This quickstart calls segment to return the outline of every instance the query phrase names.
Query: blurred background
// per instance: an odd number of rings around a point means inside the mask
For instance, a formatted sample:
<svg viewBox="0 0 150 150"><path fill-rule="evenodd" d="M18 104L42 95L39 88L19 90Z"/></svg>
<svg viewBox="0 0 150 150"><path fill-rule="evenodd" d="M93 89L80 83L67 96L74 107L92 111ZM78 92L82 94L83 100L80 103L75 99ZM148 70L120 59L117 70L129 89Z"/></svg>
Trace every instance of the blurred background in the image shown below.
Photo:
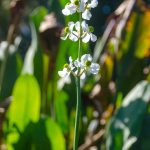
<svg viewBox="0 0 150 150"><path fill-rule="evenodd" d="M78 44L68 40L64 41L60 40L61 33L68 21L77 21L79 16L75 15L64 18L61 11L69 0L0 0L0 150L71 150L73 146L74 127L76 100L76 91L74 77L70 83L60 79L57 72L62 69L63 65L68 61L68 57L71 56L75 59L77 55ZM95 28L94 33L99 37L96 43L83 44L82 48L84 53L90 53L93 57L94 61L100 64L101 68L100 73L94 77L89 75L82 83L82 110L80 122L79 150L150 150L150 51L150 0L99 0L99 4L97 8L92 11L92 19L88 23Z"/></svg>

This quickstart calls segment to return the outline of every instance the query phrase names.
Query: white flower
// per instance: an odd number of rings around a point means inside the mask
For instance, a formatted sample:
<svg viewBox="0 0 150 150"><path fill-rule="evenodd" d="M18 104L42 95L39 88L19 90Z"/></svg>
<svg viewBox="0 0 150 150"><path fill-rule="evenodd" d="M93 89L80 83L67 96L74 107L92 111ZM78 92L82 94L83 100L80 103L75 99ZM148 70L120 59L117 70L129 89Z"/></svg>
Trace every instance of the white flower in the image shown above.
<svg viewBox="0 0 150 150"><path fill-rule="evenodd" d="M64 33L65 31L65 36L60 38L63 40L66 40L69 36L69 39L75 42L79 39L78 38L75 34L73 30L75 25L75 23L73 22L69 22L68 25L69 26L65 28Z"/></svg>
<svg viewBox="0 0 150 150"><path fill-rule="evenodd" d="M86 4L88 0L81 0L79 4L79 7L78 12L84 12L86 5Z"/></svg>
<svg viewBox="0 0 150 150"><path fill-rule="evenodd" d="M82 28L84 32L82 39L82 42L86 43L90 41L90 39L93 43L94 42L98 39L97 38L92 32L94 31L93 27L90 26L89 28L88 23L87 25L85 21L83 21L82 24Z"/></svg>
<svg viewBox="0 0 150 150"><path fill-rule="evenodd" d="M69 57L69 64L65 64L63 70L62 71L58 71L59 76L62 78L66 78L70 76L70 74L74 68L73 63L73 61L71 57Z"/></svg>
<svg viewBox="0 0 150 150"><path fill-rule="evenodd" d="M92 16L91 11L90 13L89 9L86 9L82 14L82 18L86 20L90 20Z"/></svg>
<svg viewBox="0 0 150 150"><path fill-rule="evenodd" d="M92 16L91 11L90 13L91 8L93 8L97 7L98 3L98 0L91 0L91 3L86 4L85 7L85 8L82 14L82 18L86 20L90 20Z"/></svg>
<svg viewBox="0 0 150 150"><path fill-rule="evenodd" d="M68 3L62 11L62 13L66 16L74 14L77 10L77 6L75 4L71 3L69 5Z"/></svg>
<svg viewBox="0 0 150 150"><path fill-rule="evenodd" d="M87 5L89 6L87 7L93 8L97 7L98 3L98 0L91 0L91 3Z"/></svg>
<svg viewBox="0 0 150 150"><path fill-rule="evenodd" d="M89 73L96 74L99 72L100 68L99 64L96 63L92 63L92 56L89 54L84 54L81 58L81 64L80 65L82 69L87 71L88 70L91 72Z"/></svg>
<svg viewBox="0 0 150 150"><path fill-rule="evenodd" d="M61 90L64 86L66 84L70 84L71 82L71 80L69 76L65 78L60 78L57 83L58 90Z"/></svg>
<svg viewBox="0 0 150 150"><path fill-rule="evenodd" d="M95 63L92 63L90 67L90 72L93 74L97 74L99 72L100 68L99 64Z"/></svg>
<svg viewBox="0 0 150 150"><path fill-rule="evenodd" d="M89 54L84 54L81 58L81 64L84 65L87 61L91 62L92 60L92 56Z"/></svg>

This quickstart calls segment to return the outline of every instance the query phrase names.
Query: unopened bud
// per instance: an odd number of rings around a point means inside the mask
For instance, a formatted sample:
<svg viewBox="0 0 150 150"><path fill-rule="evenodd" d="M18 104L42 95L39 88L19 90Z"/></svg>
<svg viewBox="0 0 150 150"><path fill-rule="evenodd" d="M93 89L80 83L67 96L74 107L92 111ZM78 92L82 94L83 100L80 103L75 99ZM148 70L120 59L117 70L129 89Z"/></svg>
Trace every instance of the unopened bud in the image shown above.
<svg viewBox="0 0 150 150"><path fill-rule="evenodd" d="M78 6L79 4L79 0L75 0L74 3L74 4Z"/></svg>
<svg viewBox="0 0 150 150"><path fill-rule="evenodd" d="M64 68L69 68L69 64L64 64Z"/></svg>
<svg viewBox="0 0 150 150"><path fill-rule="evenodd" d="M64 30L65 33L68 33L69 31L69 27L66 27Z"/></svg>
<svg viewBox="0 0 150 150"><path fill-rule="evenodd" d="M90 32L94 32L94 28L91 26L89 26L89 30Z"/></svg>

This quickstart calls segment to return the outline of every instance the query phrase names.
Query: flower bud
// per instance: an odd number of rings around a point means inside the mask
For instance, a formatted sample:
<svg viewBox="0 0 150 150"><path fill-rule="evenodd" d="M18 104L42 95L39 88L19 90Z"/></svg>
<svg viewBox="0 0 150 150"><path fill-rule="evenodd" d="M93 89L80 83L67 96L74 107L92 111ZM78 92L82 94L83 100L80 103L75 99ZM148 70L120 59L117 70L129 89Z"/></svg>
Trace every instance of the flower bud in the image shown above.
<svg viewBox="0 0 150 150"><path fill-rule="evenodd" d="M89 26L89 30L90 32L94 32L94 28L91 26Z"/></svg>
<svg viewBox="0 0 150 150"><path fill-rule="evenodd" d="M69 27L66 27L64 30L65 33L68 33L69 31Z"/></svg>
<svg viewBox="0 0 150 150"><path fill-rule="evenodd" d="M77 7L79 4L79 0L75 0L74 3Z"/></svg>
<svg viewBox="0 0 150 150"><path fill-rule="evenodd" d="M65 63L67 64L64 64L64 68L68 68L67 69L69 68L69 64Z"/></svg>

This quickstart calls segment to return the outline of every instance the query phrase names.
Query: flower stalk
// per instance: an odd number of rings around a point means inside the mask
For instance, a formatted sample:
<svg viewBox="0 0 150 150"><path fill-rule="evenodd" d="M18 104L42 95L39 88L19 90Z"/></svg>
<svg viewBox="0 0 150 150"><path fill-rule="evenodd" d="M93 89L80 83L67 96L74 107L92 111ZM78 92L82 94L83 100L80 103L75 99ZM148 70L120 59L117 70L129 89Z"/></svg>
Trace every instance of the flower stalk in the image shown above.
<svg viewBox="0 0 150 150"><path fill-rule="evenodd" d="M76 84L77 98L76 111L75 126L74 137L74 141L73 150L77 150L78 148L79 133L79 123L81 111L81 94L80 81L80 77L76 77Z"/></svg>
<svg viewBox="0 0 150 150"><path fill-rule="evenodd" d="M81 95L80 80L80 76L77 76L76 79L76 92L77 98L76 111L75 124L74 137L74 141L73 150L77 150L78 148L79 132L79 123L81 111ZM81 27L82 17L82 13L79 14L80 30L80 35L78 49L78 59L79 61L82 49L81 44L82 43L81 39L82 41L81 37L82 31ZM78 67L78 74L80 74L80 67Z"/></svg>
<svg viewBox="0 0 150 150"><path fill-rule="evenodd" d="M64 30L62 40L70 39L71 41L75 42L79 41L78 50L78 56L76 60L73 60L71 56L69 58L69 63L65 64L63 70L59 71L58 72L58 73L61 78L58 82L59 84L60 82L62 87L66 82L67 84L71 81L70 76L71 75L75 76L76 84L76 90L77 96L75 124L74 137L74 141L73 150L77 150L78 149L79 131L79 123L81 111L81 89L80 84L81 80L86 78L86 74L98 74L100 68L99 64L95 63L92 62L92 56L89 54L83 54L81 57L82 51L82 41L83 43L87 43L90 41L94 42L98 39L97 38L93 33L94 32L94 28L86 23L86 20L90 20L92 16L90 10L98 5L98 0L70 0L70 2L66 4L65 8L61 11L65 16L72 15L75 13L79 13L79 19L76 23L72 22L72 21L68 23L68 25Z"/></svg>

